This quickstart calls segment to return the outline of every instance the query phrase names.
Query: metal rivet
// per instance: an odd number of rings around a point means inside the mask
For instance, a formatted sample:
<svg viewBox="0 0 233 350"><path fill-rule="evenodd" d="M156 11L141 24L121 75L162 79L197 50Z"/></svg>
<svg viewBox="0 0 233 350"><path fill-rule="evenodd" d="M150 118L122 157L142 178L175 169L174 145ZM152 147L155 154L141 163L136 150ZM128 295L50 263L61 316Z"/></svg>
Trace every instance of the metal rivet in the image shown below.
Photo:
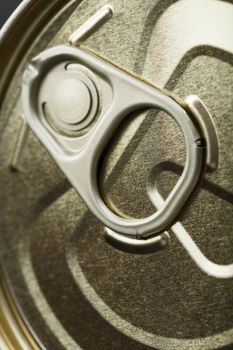
<svg viewBox="0 0 233 350"><path fill-rule="evenodd" d="M61 81L55 90L51 100L51 112L55 114L57 118L66 123L73 125L81 123L87 116L89 111L91 107L91 96L88 87L83 82L77 79L70 77L62 81Z"/></svg>

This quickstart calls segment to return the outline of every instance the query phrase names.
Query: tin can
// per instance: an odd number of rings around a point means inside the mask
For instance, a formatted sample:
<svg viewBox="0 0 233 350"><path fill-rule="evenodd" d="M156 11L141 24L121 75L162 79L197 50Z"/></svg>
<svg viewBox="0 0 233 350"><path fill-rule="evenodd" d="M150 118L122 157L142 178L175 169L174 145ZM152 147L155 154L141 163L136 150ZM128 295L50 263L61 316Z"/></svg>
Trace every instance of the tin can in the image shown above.
<svg viewBox="0 0 233 350"><path fill-rule="evenodd" d="M233 169L232 146L233 124L232 112L233 80L232 58L233 50L233 1L207 0L151 1L131 0L112 0L110 4L100 0L66 1L25 0L2 29L0 36L0 171L1 299L0 345L4 349L86 349L90 350L147 349L233 349L233 284L232 187ZM92 33L85 38L84 48L130 75L177 96L183 102L190 95L197 95L204 103L212 117L211 140L215 163L212 169L203 170L193 192L174 220L159 235L155 242L135 245L127 241L119 242L111 232L91 211L25 122L21 93L23 75L32 59L46 50L62 45L66 45L74 33L105 6L111 7L111 16L103 15L99 25L95 25ZM152 215L158 209L152 199L156 187L161 197L167 198L179 179L186 164L187 152L181 129L167 113L153 107L132 112L123 120L106 145L99 162L97 171L98 185L104 202L116 215L127 220L141 220ZM98 94L100 106L104 98L103 92ZM186 109L194 107L187 102Z"/></svg>

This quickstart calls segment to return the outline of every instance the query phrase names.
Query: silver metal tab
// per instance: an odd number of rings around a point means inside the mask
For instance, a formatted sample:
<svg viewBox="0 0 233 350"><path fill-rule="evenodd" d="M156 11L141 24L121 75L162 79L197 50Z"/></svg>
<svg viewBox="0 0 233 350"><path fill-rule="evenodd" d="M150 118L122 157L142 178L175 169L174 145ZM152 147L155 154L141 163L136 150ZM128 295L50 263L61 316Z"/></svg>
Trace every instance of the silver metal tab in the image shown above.
<svg viewBox="0 0 233 350"><path fill-rule="evenodd" d="M121 235L137 238L145 238L153 236L165 230L173 223L199 181L204 164L204 146L202 142L202 136L182 106L164 92L157 88L128 74L96 56L79 48L61 46L47 50L34 59L25 71L23 86L23 105L26 118L31 128L47 149L92 212L103 224ZM160 109L168 113L177 123L183 132L187 154L185 167L182 175L161 208L151 216L140 220L130 220L120 217L110 210L104 202L99 190L98 179L98 164L102 153L121 122L125 118L133 111L151 108ZM50 98L47 94L50 88L49 77L59 68L65 70L69 62L74 62L87 70L91 70L97 79L102 100L101 109L97 118L91 128L83 135L74 135L68 138L52 128L43 107L45 103L49 105ZM67 73L67 79L73 77L72 72L61 74L62 80Z"/></svg>

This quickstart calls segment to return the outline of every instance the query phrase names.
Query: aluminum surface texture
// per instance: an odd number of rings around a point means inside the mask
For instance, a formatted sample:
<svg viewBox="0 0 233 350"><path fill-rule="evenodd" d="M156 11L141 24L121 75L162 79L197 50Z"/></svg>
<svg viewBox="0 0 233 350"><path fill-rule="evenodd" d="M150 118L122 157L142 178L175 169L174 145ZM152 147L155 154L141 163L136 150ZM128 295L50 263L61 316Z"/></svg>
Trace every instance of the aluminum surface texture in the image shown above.
<svg viewBox="0 0 233 350"><path fill-rule="evenodd" d="M233 54L233 1L209 0L150 1L132 0L111 0L112 16L104 16L104 25L85 39L82 49L95 54L133 74L179 97L184 109L199 132L206 140L206 170L177 218L179 224L173 223L167 233L128 244L133 238L115 233L100 222L92 213L33 132L24 129L21 90L23 74L33 58L48 49L67 46L70 37L109 2L102 0L86 0L70 4L66 1L26 1L10 23L0 40L1 65L0 78L0 258L8 300L0 294L0 312L8 308L10 298L22 322L15 322L15 331L23 323L33 341L16 341L16 337L27 332L15 332L16 344L12 349L21 349L92 350L138 350L161 349L166 350L233 349L233 279L208 262L213 262L221 267L233 262L233 206L233 151L232 144L233 118L232 114L233 78L232 58ZM184 137L177 123L165 112L153 108L148 111L135 111L122 121L105 148L99 161L98 174L99 191L105 204L118 215L137 220L152 216L160 200L166 199L184 171L186 152ZM100 120L103 103L99 80L89 72L84 84L95 89L98 104L87 126L88 132L80 126L85 120L88 107L94 107L84 85L76 84L88 101L77 120L69 110L68 120L53 107L56 118L45 109L44 115L49 117L49 127L60 136L70 140L73 134L87 136ZM183 246L188 235L199 249L192 259ZM75 65L70 67L81 77L85 72ZM9 321L16 312L6 313ZM124 246L116 240L120 237L125 241ZM59 87L54 95L59 96ZM63 123L68 125L63 131Z"/></svg>

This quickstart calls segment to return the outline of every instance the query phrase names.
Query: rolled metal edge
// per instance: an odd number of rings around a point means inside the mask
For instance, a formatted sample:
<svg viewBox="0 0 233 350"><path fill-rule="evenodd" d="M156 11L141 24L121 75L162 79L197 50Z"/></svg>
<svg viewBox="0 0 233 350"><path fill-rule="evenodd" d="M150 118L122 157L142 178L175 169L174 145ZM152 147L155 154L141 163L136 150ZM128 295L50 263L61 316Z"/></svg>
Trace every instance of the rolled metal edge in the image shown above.
<svg viewBox="0 0 233 350"><path fill-rule="evenodd" d="M48 24L51 19L67 6L76 2L80 4L81 0L42 0L38 1L32 0L24 0L21 4L11 16L2 28L0 32L0 87L0 111L6 93L12 78L26 52L36 38L39 32ZM3 350L38 350L44 348L36 338L29 326L23 318L17 305L13 295L8 287L6 277L2 267L0 267L0 348Z"/></svg>
<svg viewBox="0 0 233 350"><path fill-rule="evenodd" d="M11 294L3 280L1 275L0 296L0 348L3 350L38 350L42 348L39 346L39 342L35 339L24 321L21 317L17 308L12 298L11 299Z"/></svg>

